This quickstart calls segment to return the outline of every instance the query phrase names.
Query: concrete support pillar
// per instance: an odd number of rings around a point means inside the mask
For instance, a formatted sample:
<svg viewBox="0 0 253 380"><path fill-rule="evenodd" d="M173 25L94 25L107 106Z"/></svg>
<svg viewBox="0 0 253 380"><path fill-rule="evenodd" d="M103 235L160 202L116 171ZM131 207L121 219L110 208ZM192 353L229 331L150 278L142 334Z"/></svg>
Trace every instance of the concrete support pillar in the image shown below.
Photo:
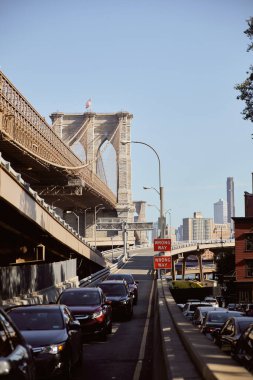
<svg viewBox="0 0 253 380"><path fill-rule="evenodd" d="M187 258L183 257L182 266L182 279L185 279L185 275L186 265L186 259Z"/></svg>
<svg viewBox="0 0 253 380"><path fill-rule="evenodd" d="M96 114L90 113L89 114L89 119L90 119L89 123L89 127L87 128L85 148L86 150L86 157L87 163L90 163L89 168L93 171L91 172L96 173L96 167L97 163L96 160L96 156L97 150L95 140L95 122Z"/></svg>
<svg viewBox="0 0 253 380"><path fill-rule="evenodd" d="M200 275L200 281L203 281L204 277L203 278L203 273L202 258L202 254L200 253L198 253L197 258L198 256L199 267L200 273L199 271Z"/></svg>
<svg viewBox="0 0 253 380"><path fill-rule="evenodd" d="M142 201L136 201L135 203L134 201L135 210L138 216L137 215L137 219L135 216L135 222L145 223L146 221L146 202ZM136 231L135 233L136 239L136 243L139 244L145 244L148 242L148 238L147 231Z"/></svg>
<svg viewBox="0 0 253 380"><path fill-rule="evenodd" d="M177 260L173 255L172 257L172 267L171 272L172 280L176 280L176 265L175 267L176 261Z"/></svg>
<svg viewBox="0 0 253 380"><path fill-rule="evenodd" d="M130 211L133 217L134 208L132 202L132 187L131 180L132 182L131 169L131 144L122 145L120 141L131 141L130 126L131 115L127 113L117 113L119 122L118 141L117 155L118 167L118 185L117 192L118 204L117 206L118 216L126 217ZM128 209L131 208L131 210Z"/></svg>

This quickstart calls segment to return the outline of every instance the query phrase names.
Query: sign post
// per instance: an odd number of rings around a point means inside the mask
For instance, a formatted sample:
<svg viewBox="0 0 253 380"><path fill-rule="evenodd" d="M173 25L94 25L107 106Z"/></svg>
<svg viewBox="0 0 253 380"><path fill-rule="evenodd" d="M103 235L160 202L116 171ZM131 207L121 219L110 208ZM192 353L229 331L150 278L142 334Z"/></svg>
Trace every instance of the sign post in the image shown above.
<svg viewBox="0 0 253 380"><path fill-rule="evenodd" d="M158 278L161 278L161 269L171 269L171 257L169 256L154 256L154 269L158 270ZM158 239L154 239L154 251L156 252L160 252L160 254L165 253L163 252L171 251L171 239L163 238L156 238Z"/></svg>

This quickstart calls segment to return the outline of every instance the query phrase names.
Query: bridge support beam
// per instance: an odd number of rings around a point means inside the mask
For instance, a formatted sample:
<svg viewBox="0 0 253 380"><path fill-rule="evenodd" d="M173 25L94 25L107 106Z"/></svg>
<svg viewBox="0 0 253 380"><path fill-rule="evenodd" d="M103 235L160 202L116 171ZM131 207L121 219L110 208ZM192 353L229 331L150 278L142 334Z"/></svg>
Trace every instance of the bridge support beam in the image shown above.
<svg viewBox="0 0 253 380"><path fill-rule="evenodd" d="M199 271L200 277L200 281L203 281L204 279L203 272L202 257L203 252L201 253L200 251L197 255L199 266L200 273Z"/></svg>

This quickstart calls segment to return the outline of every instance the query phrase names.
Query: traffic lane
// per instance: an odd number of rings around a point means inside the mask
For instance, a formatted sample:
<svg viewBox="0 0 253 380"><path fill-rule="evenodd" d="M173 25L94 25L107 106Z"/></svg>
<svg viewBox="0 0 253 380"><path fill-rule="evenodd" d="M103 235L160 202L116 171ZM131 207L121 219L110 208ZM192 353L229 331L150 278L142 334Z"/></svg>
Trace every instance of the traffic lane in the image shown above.
<svg viewBox="0 0 253 380"><path fill-rule="evenodd" d="M145 325L153 279L152 274L152 267L153 263L152 256L147 256L143 254L133 255L130 259L120 271L129 271L134 272L134 276L139 282L139 298L138 303L134 308L133 318L129 321L117 320L113 321L113 331L106 342L95 340L85 343L83 347L83 358L82 367L76 370L72 378L75 380L95 380L107 380L111 379L120 380L132 380L139 357L139 353ZM152 370L151 364L149 360L150 370Z"/></svg>

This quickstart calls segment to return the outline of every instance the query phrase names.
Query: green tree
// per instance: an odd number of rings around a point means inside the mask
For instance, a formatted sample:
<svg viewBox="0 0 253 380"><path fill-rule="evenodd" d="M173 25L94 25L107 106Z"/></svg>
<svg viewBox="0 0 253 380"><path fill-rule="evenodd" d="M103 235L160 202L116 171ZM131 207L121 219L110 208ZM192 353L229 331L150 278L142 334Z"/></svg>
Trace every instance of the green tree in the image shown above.
<svg viewBox="0 0 253 380"><path fill-rule="evenodd" d="M246 105L242 113L244 119L253 122L253 65L251 65L246 73L247 73L247 77L244 82L235 86L236 90L240 91L240 95L236 98L244 101ZM253 40L253 17L249 17L251 18L247 21L248 25L248 29L247 29L243 32L248 36L251 41ZM253 51L253 42L249 43L247 51Z"/></svg>

